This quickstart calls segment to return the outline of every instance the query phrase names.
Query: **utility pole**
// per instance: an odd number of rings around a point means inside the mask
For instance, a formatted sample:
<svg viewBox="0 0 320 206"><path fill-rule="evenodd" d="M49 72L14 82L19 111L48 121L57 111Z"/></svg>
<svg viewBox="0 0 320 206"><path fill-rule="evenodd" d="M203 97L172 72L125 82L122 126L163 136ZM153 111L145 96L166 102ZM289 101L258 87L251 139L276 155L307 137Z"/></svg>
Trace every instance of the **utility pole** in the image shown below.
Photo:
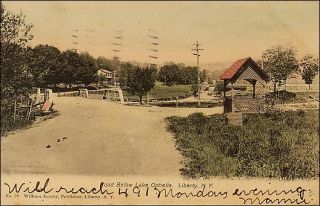
<svg viewBox="0 0 320 206"><path fill-rule="evenodd" d="M72 30L75 32L72 34L73 42L72 40L73 48L72 50L76 52L78 51L78 37L79 39L78 31L80 30L76 29Z"/></svg>
<svg viewBox="0 0 320 206"><path fill-rule="evenodd" d="M149 44L151 45L149 49L147 50L149 50L150 66L150 67L154 66L157 67L158 54L158 50L159 42L158 43L159 38L156 31L152 30L153 29L148 29L148 36ZM147 105L149 105L149 91L147 94Z"/></svg>
<svg viewBox="0 0 320 206"><path fill-rule="evenodd" d="M200 93L200 73L199 62L199 58L200 56L199 51L203 50L205 50L198 47L202 44L199 44L198 39L197 42L194 44L192 45L195 45L195 48L191 50L193 51L195 51L197 52L192 54L197 56L197 65L198 75L197 79L198 87L198 106L202 105L201 104Z"/></svg>
<svg viewBox="0 0 320 206"><path fill-rule="evenodd" d="M158 51L159 41L158 43L159 38L155 31L150 29L148 29L149 35L148 33L149 43L151 45L149 49L147 49L151 52L149 52L149 56L150 60L153 59L150 63L151 65L153 64L157 64L155 63L151 63L157 60L158 58Z"/></svg>
<svg viewBox="0 0 320 206"><path fill-rule="evenodd" d="M115 31L115 33L114 42L112 44L114 48L112 50L114 53L114 60L119 61L120 61L120 57L119 57L120 55L122 43L121 43L123 38L122 33L122 31L120 30L119 30ZM113 72L114 80L114 86L117 87L118 85L116 77L116 71L115 67ZM117 66L119 66L118 64Z"/></svg>

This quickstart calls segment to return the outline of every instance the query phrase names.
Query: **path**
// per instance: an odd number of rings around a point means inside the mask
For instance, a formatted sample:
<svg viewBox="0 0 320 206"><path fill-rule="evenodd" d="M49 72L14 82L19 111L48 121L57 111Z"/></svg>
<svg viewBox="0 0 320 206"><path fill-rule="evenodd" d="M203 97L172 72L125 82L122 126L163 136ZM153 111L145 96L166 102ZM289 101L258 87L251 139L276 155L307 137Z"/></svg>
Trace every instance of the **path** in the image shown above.
<svg viewBox="0 0 320 206"><path fill-rule="evenodd" d="M58 97L55 107L61 115L35 125L31 128L20 131L1 139L1 173L14 173L68 174L117 175L179 175L181 156L175 149L174 140L166 130L163 118L172 115L186 116L192 112L199 111L209 114L222 112L222 108L170 108L148 107L135 107L125 106L96 99L88 99L76 97ZM48 144L51 148L45 148Z"/></svg>

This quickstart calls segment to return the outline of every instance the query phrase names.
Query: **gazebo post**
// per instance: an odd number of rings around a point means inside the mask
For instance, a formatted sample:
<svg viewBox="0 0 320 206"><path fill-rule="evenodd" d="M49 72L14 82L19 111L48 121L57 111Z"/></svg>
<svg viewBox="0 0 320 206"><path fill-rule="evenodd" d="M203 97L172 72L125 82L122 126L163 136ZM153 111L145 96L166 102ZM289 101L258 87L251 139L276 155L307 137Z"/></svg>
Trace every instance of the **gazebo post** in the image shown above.
<svg viewBox="0 0 320 206"><path fill-rule="evenodd" d="M266 90L267 82L265 81L263 85L263 95L265 99L266 94Z"/></svg>
<svg viewBox="0 0 320 206"><path fill-rule="evenodd" d="M234 85L233 84L235 83L231 82L231 98L232 96L231 100L231 104L232 102L231 107L232 113L236 112L234 110Z"/></svg>
<svg viewBox="0 0 320 206"><path fill-rule="evenodd" d="M226 80L224 80L223 90L224 94L224 100L226 97Z"/></svg>
<svg viewBox="0 0 320 206"><path fill-rule="evenodd" d="M253 98L255 98L255 91L256 81L254 81L252 82L253 88Z"/></svg>

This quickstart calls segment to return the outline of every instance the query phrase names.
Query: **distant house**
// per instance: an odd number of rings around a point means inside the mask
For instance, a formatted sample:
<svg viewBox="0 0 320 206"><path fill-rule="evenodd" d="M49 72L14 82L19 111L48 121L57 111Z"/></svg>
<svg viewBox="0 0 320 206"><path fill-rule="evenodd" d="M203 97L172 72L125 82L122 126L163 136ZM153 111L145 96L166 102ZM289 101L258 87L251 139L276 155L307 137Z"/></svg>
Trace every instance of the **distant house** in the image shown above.
<svg viewBox="0 0 320 206"><path fill-rule="evenodd" d="M99 69L97 72L97 74L99 79L99 83L102 83L111 84L113 79L113 72L110 71L105 69Z"/></svg>

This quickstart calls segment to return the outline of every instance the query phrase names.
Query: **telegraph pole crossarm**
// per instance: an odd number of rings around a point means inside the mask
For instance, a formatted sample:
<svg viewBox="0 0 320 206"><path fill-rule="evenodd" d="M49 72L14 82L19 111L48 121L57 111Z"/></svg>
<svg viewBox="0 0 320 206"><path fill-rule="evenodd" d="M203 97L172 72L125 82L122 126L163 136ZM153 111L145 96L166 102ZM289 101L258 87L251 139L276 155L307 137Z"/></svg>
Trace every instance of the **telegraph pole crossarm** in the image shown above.
<svg viewBox="0 0 320 206"><path fill-rule="evenodd" d="M197 56L197 64L198 76L197 74L198 78L197 76L198 90L198 106L202 105L201 104L200 91L201 91L200 82L200 73L199 62L199 58L200 56L199 51L204 50L204 49L198 47L202 44L197 43L199 42L198 41L194 44L192 45L195 45L196 48L192 49L192 51L196 51L197 52L192 54L196 56Z"/></svg>

